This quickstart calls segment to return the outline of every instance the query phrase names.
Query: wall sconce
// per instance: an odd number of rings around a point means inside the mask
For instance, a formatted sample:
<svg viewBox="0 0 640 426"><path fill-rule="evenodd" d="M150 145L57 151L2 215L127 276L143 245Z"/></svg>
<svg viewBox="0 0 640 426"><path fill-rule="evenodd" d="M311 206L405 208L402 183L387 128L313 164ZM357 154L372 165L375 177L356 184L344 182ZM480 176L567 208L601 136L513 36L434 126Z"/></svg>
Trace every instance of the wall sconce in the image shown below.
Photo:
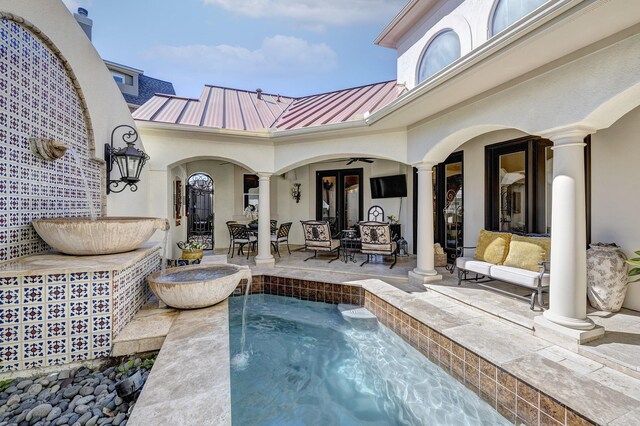
<svg viewBox="0 0 640 426"><path fill-rule="evenodd" d="M134 145L138 138L138 133L134 128L128 125L119 125L112 131L110 144L105 144L105 151L104 156L106 164L107 178L107 195L111 192L117 193L122 192L128 185L133 193L137 190L137 186L142 168L146 162L150 157L142 151L134 147ZM116 131L121 128L129 129L122 134L122 140L126 143L127 147L118 148L114 148L114 136ZM121 177L117 181L110 178L114 162L117 166ZM125 186L118 189L121 183Z"/></svg>
<svg viewBox="0 0 640 426"><path fill-rule="evenodd" d="M292 188L291 189L291 194L293 199L298 203L300 202L301 195L300 186L301 188L301 183L294 183Z"/></svg>

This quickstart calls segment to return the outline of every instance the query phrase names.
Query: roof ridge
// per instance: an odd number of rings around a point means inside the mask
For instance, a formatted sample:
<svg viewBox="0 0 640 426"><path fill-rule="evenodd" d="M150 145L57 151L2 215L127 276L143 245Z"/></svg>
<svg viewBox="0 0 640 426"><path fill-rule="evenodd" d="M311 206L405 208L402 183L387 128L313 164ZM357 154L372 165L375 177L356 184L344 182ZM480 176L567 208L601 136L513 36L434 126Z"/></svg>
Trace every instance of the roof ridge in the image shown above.
<svg viewBox="0 0 640 426"><path fill-rule="evenodd" d="M242 89L224 86L209 84L205 84L205 87L210 87L217 88L225 90L231 90L241 92L253 93L257 93L257 91L256 90L252 90ZM284 97L292 99L299 99L297 98L292 96L288 96L280 94L272 93L262 92L261 91L262 95L276 96Z"/></svg>

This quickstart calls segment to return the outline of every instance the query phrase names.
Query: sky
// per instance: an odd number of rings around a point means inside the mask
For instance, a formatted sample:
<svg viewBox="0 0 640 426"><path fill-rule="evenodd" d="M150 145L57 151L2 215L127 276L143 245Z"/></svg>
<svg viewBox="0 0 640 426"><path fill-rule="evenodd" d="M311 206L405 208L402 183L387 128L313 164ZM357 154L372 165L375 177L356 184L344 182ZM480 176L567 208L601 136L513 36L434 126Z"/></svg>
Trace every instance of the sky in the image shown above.
<svg viewBox="0 0 640 426"><path fill-rule="evenodd" d="M205 84L252 90L260 87L264 92L296 97L394 79L396 75L396 51L372 44L375 38L402 8L408 0L120 0L62 0L72 12L84 6L93 22L93 43L103 59L143 70L145 75L173 82L177 95L197 98Z"/></svg>

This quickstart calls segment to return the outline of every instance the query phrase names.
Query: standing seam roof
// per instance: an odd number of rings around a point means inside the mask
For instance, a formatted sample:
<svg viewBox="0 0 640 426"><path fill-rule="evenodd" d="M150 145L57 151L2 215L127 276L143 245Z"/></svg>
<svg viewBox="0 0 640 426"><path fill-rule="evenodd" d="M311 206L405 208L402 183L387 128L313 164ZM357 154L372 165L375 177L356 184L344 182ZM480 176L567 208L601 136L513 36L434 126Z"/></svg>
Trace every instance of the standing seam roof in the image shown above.
<svg viewBox="0 0 640 426"><path fill-rule="evenodd" d="M401 95L406 89L394 80L298 98L262 93L258 99L258 92L206 85L199 99L184 98L161 94L157 94L132 114L136 120L170 123L212 128L253 131L268 128L279 130L303 128L321 125L332 124L361 119L367 111L372 112L383 107Z"/></svg>

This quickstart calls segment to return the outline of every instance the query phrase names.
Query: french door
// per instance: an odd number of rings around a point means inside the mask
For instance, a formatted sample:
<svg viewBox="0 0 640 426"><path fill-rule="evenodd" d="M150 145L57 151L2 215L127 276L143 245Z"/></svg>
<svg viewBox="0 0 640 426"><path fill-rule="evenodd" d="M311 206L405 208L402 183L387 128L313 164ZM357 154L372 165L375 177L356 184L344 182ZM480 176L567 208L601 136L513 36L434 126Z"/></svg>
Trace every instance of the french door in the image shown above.
<svg viewBox="0 0 640 426"><path fill-rule="evenodd" d="M328 221L333 235L335 235L342 230L351 228L362 220L363 202L363 169L332 170L316 171L316 219Z"/></svg>
<svg viewBox="0 0 640 426"><path fill-rule="evenodd" d="M434 202L435 222L435 231L436 241L440 243L447 255L448 261L454 261L456 254L456 250L463 246L463 152L457 152L452 154L442 163L436 166L434 174L435 178L434 187L435 198Z"/></svg>

